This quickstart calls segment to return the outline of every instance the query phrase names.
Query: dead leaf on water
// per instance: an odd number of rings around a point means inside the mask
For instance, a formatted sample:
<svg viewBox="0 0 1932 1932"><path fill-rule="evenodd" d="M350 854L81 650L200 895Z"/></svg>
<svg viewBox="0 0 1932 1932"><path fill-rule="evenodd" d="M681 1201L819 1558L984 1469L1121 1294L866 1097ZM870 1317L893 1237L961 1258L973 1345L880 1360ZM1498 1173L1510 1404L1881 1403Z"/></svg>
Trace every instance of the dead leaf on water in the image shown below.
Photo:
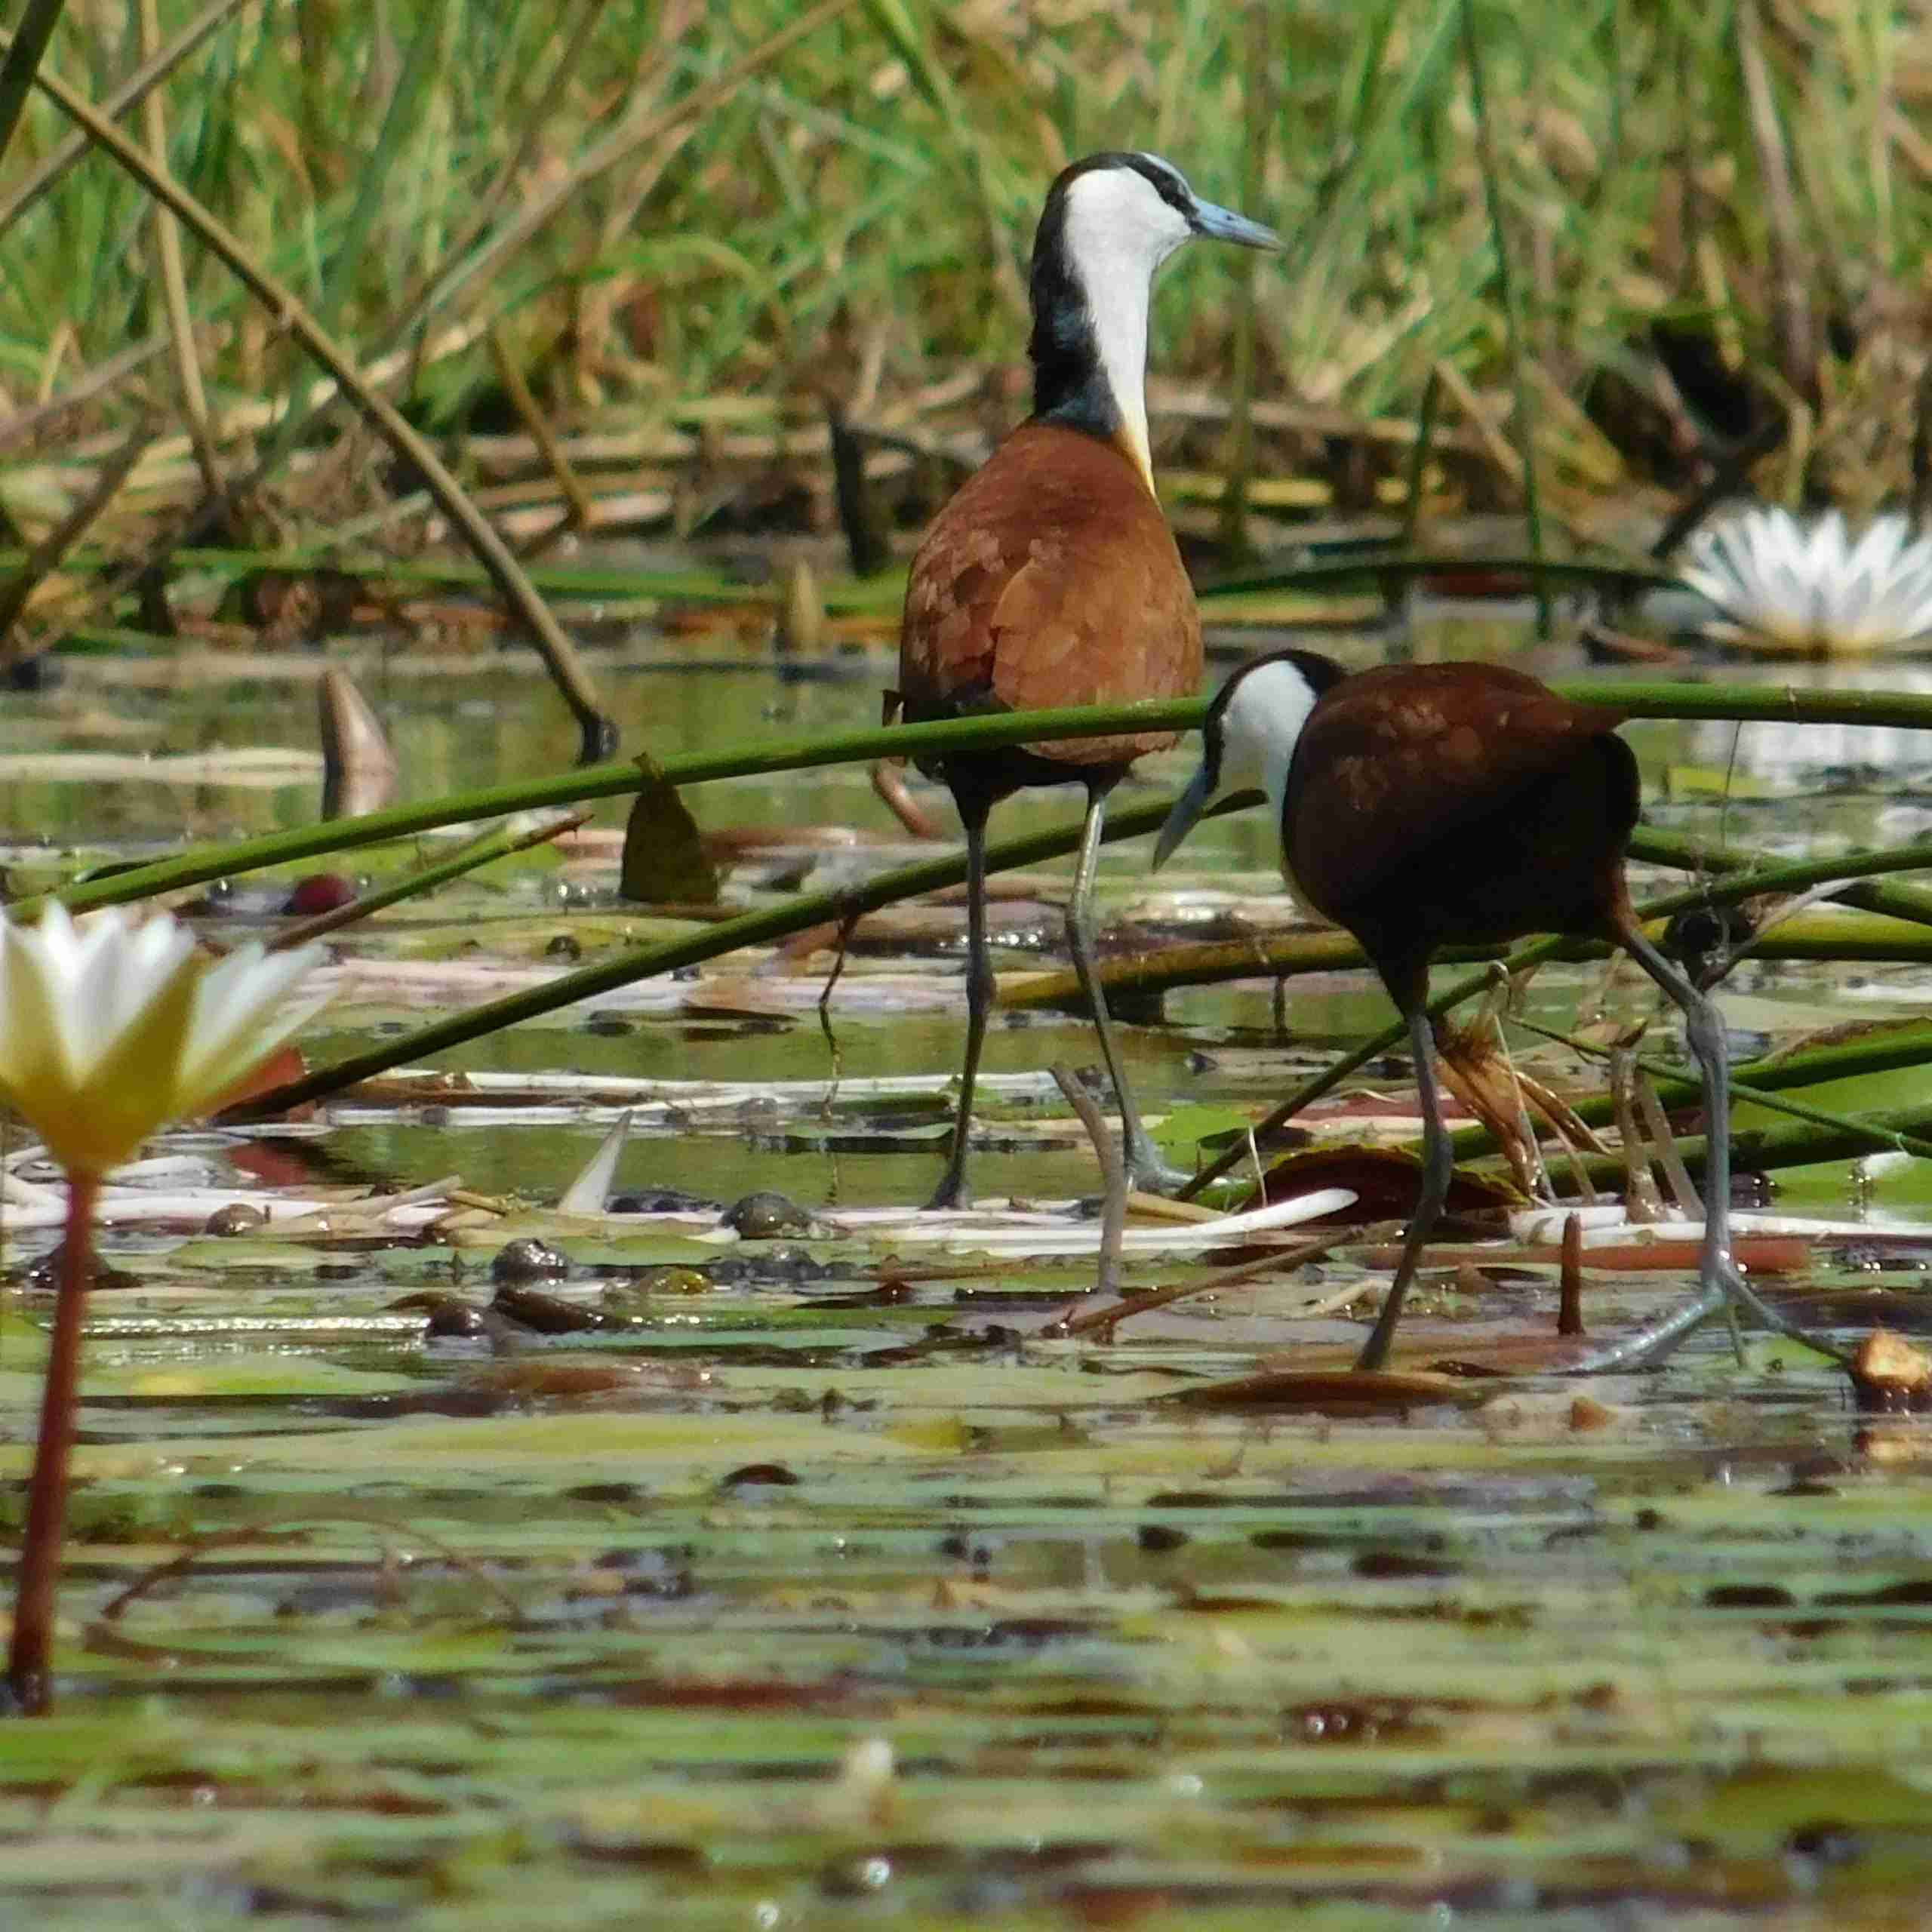
<svg viewBox="0 0 1932 1932"><path fill-rule="evenodd" d="M1561 1441L1577 1435L1632 1430L1640 1425L1638 1412L1626 1406L1607 1403L1586 1392L1571 1390L1541 1391L1511 1390L1485 1401L1477 1413L1477 1420L1497 1435L1533 1441Z"/></svg>
<svg viewBox="0 0 1932 1932"><path fill-rule="evenodd" d="M1345 1370L1272 1370L1180 1390L1166 1399L1183 1406L1220 1409L1261 1409L1302 1411L1336 1416L1358 1415L1445 1404L1468 1404L1478 1398L1481 1392L1457 1377L1433 1372Z"/></svg>
<svg viewBox="0 0 1932 1932"><path fill-rule="evenodd" d="M677 787L665 780L654 762L645 756L637 761L645 776L628 817L619 888L626 899L653 904L710 905L717 902L719 881L716 868L706 852L702 836Z"/></svg>
<svg viewBox="0 0 1932 1932"><path fill-rule="evenodd" d="M1932 1409L1932 1359L1894 1331L1875 1328L1859 1347L1848 1371L1857 1407L1866 1413L1909 1414Z"/></svg>
<svg viewBox="0 0 1932 1932"><path fill-rule="evenodd" d="M1341 1223L1392 1218L1413 1212L1420 1197L1423 1165L1417 1157L1401 1150L1358 1143L1309 1149L1291 1153L1267 1169L1263 1185L1266 1201L1271 1204L1321 1189L1340 1186L1355 1193L1355 1203L1334 1218ZM1522 1205L1524 1198L1514 1189L1458 1169L1453 1175L1444 1211L1453 1217L1505 1212ZM1244 1208L1261 1204L1250 1196Z"/></svg>
<svg viewBox="0 0 1932 1932"><path fill-rule="evenodd" d="M461 1385L465 1389L511 1397L579 1398L667 1390L691 1392L714 1386L709 1370L603 1358L543 1355L484 1365L463 1377Z"/></svg>

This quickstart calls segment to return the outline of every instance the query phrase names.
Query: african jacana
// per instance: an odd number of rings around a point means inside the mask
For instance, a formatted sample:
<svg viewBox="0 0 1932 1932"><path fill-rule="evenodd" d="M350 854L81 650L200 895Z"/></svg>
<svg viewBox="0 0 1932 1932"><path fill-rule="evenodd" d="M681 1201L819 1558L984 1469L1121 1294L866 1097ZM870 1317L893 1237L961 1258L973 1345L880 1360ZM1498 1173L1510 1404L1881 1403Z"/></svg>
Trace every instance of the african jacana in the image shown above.
<svg viewBox="0 0 1932 1932"><path fill-rule="evenodd" d="M1706 1131L1701 1298L1619 1350L1618 1361L1657 1360L1727 1297L1770 1327L1805 1339L1743 1282L1730 1253L1727 1060L1722 1025L1707 1001L1643 934L1628 898L1623 857L1641 802L1637 768L1614 709L1567 700L1518 670L1474 661L1385 666L1350 674L1321 654L1291 648L1256 659L1234 672L1212 701L1204 724L1204 760L1158 835L1153 864L1164 864L1217 790L1259 788L1266 792L1278 820L1284 876L1297 900L1359 941L1409 1027L1424 1124L1424 1186L1390 1289L1358 1367L1383 1366L1421 1251L1444 1204L1453 1168L1432 1066L1427 972L1438 947L1489 945L1543 931L1601 938L1626 948L1682 1012L1701 1072Z"/></svg>
<svg viewBox="0 0 1932 1932"><path fill-rule="evenodd" d="M1192 587L1153 491L1143 387L1152 277L1168 256L1197 234L1263 249L1281 245L1269 228L1198 198L1174 167L1149 153L1103 152L1069 165L1051 185L1035 236L1031 272L1034 411L943 507L923 538L911 567L901 632L899 689L909 722L1011 709L1175 698L1197 689L1202 664L1199 621ZM1172 733L1148 732L935 757L920 766L950 787L964 825L968 867L968 1035L950 1161L932 1206L961 1204L974 1089L995 987L986 934L984 838L991 807L1022 787L1081 783L1089 800L1066 918L1067 940L1083 994L1091 1006L1121 1117L1128 1170L1137 1186L1170 1179L1133 1106L1094 962L1091 894L1107 796L1138 756L1173 744Z"/></svg>

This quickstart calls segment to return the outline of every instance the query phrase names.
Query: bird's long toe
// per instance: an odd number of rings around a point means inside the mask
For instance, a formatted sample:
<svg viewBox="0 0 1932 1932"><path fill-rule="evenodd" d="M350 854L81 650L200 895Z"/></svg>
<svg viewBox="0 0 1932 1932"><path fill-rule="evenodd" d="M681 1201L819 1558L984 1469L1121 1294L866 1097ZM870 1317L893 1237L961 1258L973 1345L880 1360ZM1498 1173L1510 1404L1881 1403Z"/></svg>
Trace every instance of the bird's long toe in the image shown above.
<svg viewBox="0 0 1932 1932"><path fill-rule="evenodd" d="M1146 1146L1128 1155L1126 1163L1128 1186L1134 1191L1163 1195L1174 1195L1193 1178L1189 1172L1168 1164L1150 1141Z"/></svg>
<svg viewBox="0 0 1932 1932"><path fill-rule="evenodd" d="M1807 1330L1771 1304L1746 1281L1734 1263L1721 1270L1721 1284L1734 1306L1767 1329L1823 1354L1847 1367L1851 1358L1836 1346Z"/></svg>

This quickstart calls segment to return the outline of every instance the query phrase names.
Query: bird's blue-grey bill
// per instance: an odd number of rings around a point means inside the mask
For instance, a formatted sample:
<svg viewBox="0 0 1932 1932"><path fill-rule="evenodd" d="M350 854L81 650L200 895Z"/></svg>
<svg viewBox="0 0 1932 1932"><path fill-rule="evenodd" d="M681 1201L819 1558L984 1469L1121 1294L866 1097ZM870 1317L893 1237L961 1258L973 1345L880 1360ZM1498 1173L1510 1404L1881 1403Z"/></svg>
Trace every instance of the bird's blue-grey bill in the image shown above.
<svg viewBox="0 0 1932 1932"><path fill-rule="evenodd" d="M1204 764L1198 770L1185 791L1177 799L1157 838L1152 863L1153 869L1159 869L1190 831L1212 796L1208 771Z"/></svg>
<svg viewBox="0 0 1932 1932"><path fill-rule="evenodd" d="M1266 226L1217 205L1197 202L1193 212L1198 232L1206 236L1256 248L1278 251L1284 246L1277 232Z"/></svg>

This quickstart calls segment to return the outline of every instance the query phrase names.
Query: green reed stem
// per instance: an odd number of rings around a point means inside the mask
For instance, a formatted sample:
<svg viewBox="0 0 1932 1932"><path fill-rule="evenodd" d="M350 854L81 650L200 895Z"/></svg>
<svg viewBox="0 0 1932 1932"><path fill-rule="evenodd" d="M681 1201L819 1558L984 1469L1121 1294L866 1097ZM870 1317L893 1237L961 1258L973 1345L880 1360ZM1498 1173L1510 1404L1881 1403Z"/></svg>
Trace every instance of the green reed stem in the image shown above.
<svg viewBox="0 0 1932 1932"><path fill-rule="evenodd" d="M486 788L190 852L95 881L66 888L58 895L72 912L138 899L267 866L291 863L499 814L627 795L645 782L639 764L625 760L577 768L541 779ZM902 755L991 749L1035 740L1191 728L1198 725L1205 704L1192 700L1115 706L1093 706L869 729L821 738L745 743L663 761L657 774L676 786ZM38 901L23 901L17 911L30 912Z"/></svg>
<svg viewBox="0 0 1932 1932"><path fill-rule="evenodd" d="M354 817L192 851L95 881L63 888L59 896L72 912L136 900L265 866L295 862L483 817L629 794L642 783L638 764L616 761L405 804ZM872 728L808 740L778 740L731 746L663 761L660 775L677 786L894 756L924 757L1061 738L1198 728L1207 701L1195 699L1115 706L1080 707ZM1932 728L1932 696L1899 692L1805 692L1770 685L1718 687L1670 682L1620 686L1608 680L1568 680L1552 687L1571 698L1613 705L1635 718L1718 718ZM1642 840L1666 835L1640 833L1632 849L1643 857ZM1854 877L1854 874L1829 869L1816 878ZM29 912L39 902L26 900L16 909ZM1872 871L1905 869L1887 860Z"/></svg>
<svg viewBox="0 0 1932 1932"><path fill-rule="evenodd" d="M1348 934L1332 929L1290 931L1230 941L1174 945L1110 959L1100 973L1101 984L1107 995L1144 999L1180 989L1250 978L1287 978L1307 974L1350 971L1367 967L1369 959ZM1752 955L1761 960L1932 964L1932 933L1895 918L1820 915L1781 922L1772 935L1752 945ZM1033 976L1001 1002L1010 1011L1078 1005L1081 998L1077 977L1069 970ZM1567 961L1602 959L1613 950L1604 941L1566 940L1557 956ZM1437 964L1449 966L1494 958L1495 946L1444 947L1435 956Z"/></svg>
<svg viewBox="0 0 1932 1932"><path fill-rule="evenodd" d="M1858 1158L1876 1151L1900 1151L1917 1155L1932 1144L1932 1103L1923 1102L1850 1120L1807 1109L1812 1118L1786 1125L1733 1134L1733 1171L1743 1166L1766 1171ZM1585 1155L1579 1158L1592 1183L1620 1186L1625 1174L1621 1157ZM1694 1177L1702 1171L1705 1146L1703 1136L1677 1137L1673 1145ZM1768 1106L1778 1104L1767 1094L1739 1091L1739 1098ZM1560 1193L1575 1186L1567 1174L1552 1170L1552 1183Z"/></svg>
<svg viewBox="0 0 1932 1932"><path fill-rule="evenodd" d="M312 1102L411 1060L454 1047L617 988L823 924L834 925L896 902L962 883L967 873L964 854L955 853L892 870L860 885L801 897L781 906L744 915L674 940L629 950L614 958L420 1029L266 1094L247 1104L248 1114L276 1112ZM1070 853L1079 844L1082 826L1078 823L998 843L987 849L989 870L1008 869ZM1114 814L1103 834L1109 843L1154 830L1164 821L1171 800ZM1244 795L1234 795L1209 807L1206 817L1238 808Z"/></svg>

